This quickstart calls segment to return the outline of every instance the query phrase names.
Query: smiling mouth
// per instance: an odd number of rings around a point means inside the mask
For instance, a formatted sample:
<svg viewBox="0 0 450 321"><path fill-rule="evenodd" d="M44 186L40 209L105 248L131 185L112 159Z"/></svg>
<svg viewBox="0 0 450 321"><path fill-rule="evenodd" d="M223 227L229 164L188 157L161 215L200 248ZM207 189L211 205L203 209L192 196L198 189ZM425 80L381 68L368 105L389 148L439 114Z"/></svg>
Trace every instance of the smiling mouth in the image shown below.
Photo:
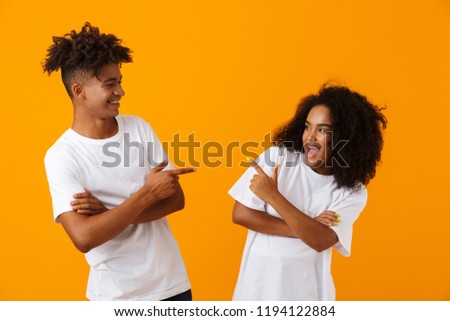
<svg viewBox="0 0 450 321"><path fill-rule="evenodd" d="M119 100L108 100L108 103L114 105L119 105L120 104Z"/></svg>

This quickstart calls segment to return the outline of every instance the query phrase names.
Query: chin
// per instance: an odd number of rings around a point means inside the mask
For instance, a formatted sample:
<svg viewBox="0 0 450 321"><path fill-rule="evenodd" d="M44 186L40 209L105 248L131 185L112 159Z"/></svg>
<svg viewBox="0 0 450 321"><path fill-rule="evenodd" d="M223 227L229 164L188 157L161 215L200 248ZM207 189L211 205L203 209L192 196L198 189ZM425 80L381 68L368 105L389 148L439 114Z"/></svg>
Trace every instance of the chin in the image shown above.
<svg viewBox="0 0 450 321"><path fill-rule="evenodd" d="M324 161L320 159L311 160L307 159L306 160L305 164L313 169L318 169L324 166Z"/></svg>

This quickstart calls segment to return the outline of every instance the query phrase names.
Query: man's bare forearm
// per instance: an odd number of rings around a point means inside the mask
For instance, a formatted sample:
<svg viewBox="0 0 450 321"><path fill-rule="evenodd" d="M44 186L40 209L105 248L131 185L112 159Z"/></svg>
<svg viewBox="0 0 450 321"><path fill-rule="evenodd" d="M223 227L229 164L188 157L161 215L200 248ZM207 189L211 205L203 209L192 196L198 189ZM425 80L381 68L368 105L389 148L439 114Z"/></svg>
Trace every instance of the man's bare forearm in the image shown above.
<svg viewBox="0 0 450 321"><path fill-rule="evenodd" d="M153 204L159 201L144 190L143 188L120 205L112 209L97 215L84 215L73 212L67 212L60 215L59 218L64 228L76 247L81 251L85 253L113 238L123 231L129 225L142 213Z"/></svg>
<svg viewBox="0 0 450 321"><path fill-rule="evenodd" d="M131 224L136 224L149 222L154 221L173 213L180 210L184 208L184 194L181 187L180 185L177 192L171 197L157 202L151 205L144 210Z"/></svg>
<svg viewBox="0 0 450 321"><path fill-rule="evenodd" d="M163 168L168 164L163 162L160 166L151 169L146 182L137 192L133 194L119 206L96 215L86 215L80 214L74 211L64 213L59 216L61 223L69 236L77 248L83 252L87 252L117 236L120 233L128 226L134 222L146 222L160 218L181 208L184 204L184 198L178 180L178 175L189 173L196 170L192 168L175 169L163 171ZM160 203L161 201L173 198L175 195L179 195L172 201ZM139 220L137 219L141 214L143 215ZM159 202L158 206L152 209Z"/></svg>

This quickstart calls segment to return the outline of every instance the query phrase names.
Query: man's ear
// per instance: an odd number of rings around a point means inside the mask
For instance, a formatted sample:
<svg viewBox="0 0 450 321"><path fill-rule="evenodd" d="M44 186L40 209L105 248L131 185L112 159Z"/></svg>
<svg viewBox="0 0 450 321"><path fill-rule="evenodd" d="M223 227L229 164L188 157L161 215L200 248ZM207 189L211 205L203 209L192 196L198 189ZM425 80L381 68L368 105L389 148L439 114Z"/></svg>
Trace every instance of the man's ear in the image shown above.
<svg viewBox="0 0 450 321"><path fill-rule="evenodd" d="M75 97L79 97L84 96L84 93L82 85L78 83L74 83L71 88L73 96Z"/></svg>

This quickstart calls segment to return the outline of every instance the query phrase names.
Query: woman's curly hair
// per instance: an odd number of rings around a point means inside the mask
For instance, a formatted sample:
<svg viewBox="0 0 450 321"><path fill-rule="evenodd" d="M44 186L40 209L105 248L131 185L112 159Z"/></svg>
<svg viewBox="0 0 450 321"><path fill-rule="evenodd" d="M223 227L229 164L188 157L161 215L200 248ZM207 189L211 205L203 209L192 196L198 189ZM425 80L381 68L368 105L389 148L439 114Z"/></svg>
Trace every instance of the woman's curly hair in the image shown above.
<svg viewBox="0 0 450 321"><path fill-rule="evenodd" d="M112 63L119 64L125 62L132 62L131 52L130 49L121 45L121 40L111 34L100 33L99 29L86 22L79 33L73 30L62 37L53 37L53 44L48 49L46 58L43 64L44 72L50 74L60 69L63 83L68 93L72 98L71 85L75 82L82 81L92 76L98 77L102 65Z"/></svg>
<svg viewBox="0 0 450 321"><path fill-rule="evenodd" d="M383 144L382 130L387 127L387 118L381 113L382 109L370 103L366 97L345 87L324 84L316 95L310 95L301 100L294 116L290 121L275 132L275 143L286 147L292 151L303 152L302 136L305 129L305 122L310 111L314 106L325 105L330 109L332 120L332 140L335 144L341 141L349 141L340 150L336 151L331 148L330 159L343 159L349 166L336 166L336 162L332 163L331 172L339 188L344 187L356 189L362 184L367 185L375 175L377 165L380 161Z"/></svg>

